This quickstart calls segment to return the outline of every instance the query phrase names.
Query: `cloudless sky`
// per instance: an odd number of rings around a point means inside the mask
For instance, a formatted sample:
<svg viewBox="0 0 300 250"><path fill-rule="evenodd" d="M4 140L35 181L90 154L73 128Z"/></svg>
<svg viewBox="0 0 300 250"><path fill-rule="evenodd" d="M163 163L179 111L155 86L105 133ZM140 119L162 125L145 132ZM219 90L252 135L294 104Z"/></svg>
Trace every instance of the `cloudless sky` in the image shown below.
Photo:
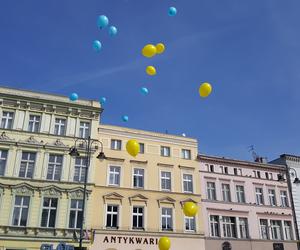
<svg viewBox="0 0 300 250"><path fill-rule="evenodd" d="M151 0L32 0L20 1L0 0L0 85L37 91L68 95L72 92L77 92L81 98L98 99L104 95L107 99L102 117L102 123L124 126L140 129L186 135L198 139L200 153L231 157L248 160L252 159L247 147L253 144L258 154L271 160L283 153L300 154L300 82L300 2L296 0ZM142 57L140 51L145 44L163 42L166 46L165 53L150 59ZM106 14L112 24L118 28L118 34L115 38L109 37L107 30L99 30L96 25L97 15ZM198 93L199 85L205 81L211 82L214 91L209 98L201 99ZM144 73L146 65L155 65L158 74L152 78ZM92 48L92 41L99 38L103 45L101 52L97 54ZM174 18L167 15L170 6L176 6L178 13ZM141 87L148 87L149 96L142 96L139 91ZM129 120L126 124L120 119L123 114L129 115Z"/></svg>

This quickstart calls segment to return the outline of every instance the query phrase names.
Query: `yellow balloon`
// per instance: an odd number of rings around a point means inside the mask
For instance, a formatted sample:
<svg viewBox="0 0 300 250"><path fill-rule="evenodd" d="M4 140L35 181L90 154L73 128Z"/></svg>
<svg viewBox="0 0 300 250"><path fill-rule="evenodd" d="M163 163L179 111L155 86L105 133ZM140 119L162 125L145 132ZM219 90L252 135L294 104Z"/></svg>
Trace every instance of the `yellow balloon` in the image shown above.
<svg viewBox="0 0 300 250"><path fill-rule="evenodd" d="M161 237L159 240L159 249L162 250L169 250L171 245L170 239L167 237Z"/></svg>
<svg viewBox="0 0 300 250"><path fill-rule="evenodd" d="M201 85L199 88L199 92L200 96L204 98L209 96L210 95L212 90L212 86L208 83L206 82L202 84Z"/></svg>
<svg viewBox="0 0 300 250"><path fill-rule="evenodd" d="M156 70L154 66L147 66L146 71L147 74L152 76L155 75L156 75Z"/></svg>
<svg viewBox="0 0 300 250"><path fill-rule="evenodd" d="M193 202L185 202L183 207L183 211L185 215L189 217L193 217L197 214L198 210L198 209L197 205Z"/></svg>
<svg viewBox="0 0 300 250"><path fill-rule="evenodd" d="M143 57L144 56L150 58L156 55L157 51L157 49L154 45L150 44L147 44L142 50Z"/></svg>
<svg viewBox="0 0 300 250"><path fill-rule="evenodd" d="M165 45L162 43L158 43L156 46L156 53L159 54L163 53L165 49Z"/></svg>
<svg viewBox="0 0 300 250"><path fill-rule="evenodd" d="M126 149L129 154L134 157L137 156L140 150L140 146L137 140L132 139L128 141L126 145Z"/></svg>

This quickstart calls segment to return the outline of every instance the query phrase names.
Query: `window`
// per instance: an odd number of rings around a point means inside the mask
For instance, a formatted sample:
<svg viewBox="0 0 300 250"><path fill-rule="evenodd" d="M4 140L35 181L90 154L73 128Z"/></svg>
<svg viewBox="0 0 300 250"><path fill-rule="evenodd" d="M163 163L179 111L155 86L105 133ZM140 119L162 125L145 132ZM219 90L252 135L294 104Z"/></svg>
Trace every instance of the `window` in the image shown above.
<svg viewBox="0 0 300 250"><path fill-rule="evenodd" d="M26 196L15 196L15 201L13 213L12 224L14 226L27 226L27 222L29 205L30 197Z"/></svg>
<svg viewBox="0 0 300 250"><path fill-rule="evenodd" d="M276 206L276 197L275 190L273 189L269 189L268 192L269 198L269 202L271 206Z"/></svg>
<svg viewBox="0 0 300 250"><path fill-rule="evenodd" d="M269 173L269 179L272 180L273 180L273 174L271 173Z"/></svg>
<svg viewBox="0 0 300 250"><path fill-rule="evenodd" d="M1 150L0 148L0 176L4 176L6 167L7 156L8 152L7 150Z"/></svg>
<svg viewBox="0 0 300 250"><path fill-rule="evenodd" d="M111 142L111 149L114 150L121 150L121 144L122 146L121 140L112 139Z"/></svg>
<svg viewBox="0 0 300 250"><path fill-rule="evenodd" d="M144 188L144 169L135 168L134 170L133 177L133 186L136 188Z"/></svg>
<svg viewBox="0 0 300 250"><path fill-rule="evenodd" d="M238 175L238 171L237 168L234 168L234 175Z"/></svg>
<svg viewBox="0 0 300 250"><path fill-rule="evenodd" d="M223 229L224 237L231 238L236 238L236 221L235 217L228 217L224 216L222 217L223 225Z"/></svg>
<svg viewBox="0 0 300 250"><path fill-rule="evenodd" d="M86 158L80 157L76 157L75 161L75 165L74 169L75 169L74 173L74 177L73 180L77 182L83 182L85 181L87 166L87 162Z"/></svg>
<svg viewBox="0 0 300 250"><path fill-rule="evenodd" d="M80 228L82 223L83 215L82 209L83 205L83 200L79 200L73 199L71 201L70 213L69 220L69 228Z"/></svg>
<svg viewBox="0 0 300 250"><path fill-rule="evenodd" d="M208 170L210 172L214 172L214 165L209 165Z"/></svg>
<svg viewBox="0 0 300 250"><path fill-rule="evenodd" d="M224 173L227 174L228 174L228 167L224 167Z"/></svg>
<svg viewBox="0 0 300 250"><path fill-rule="evenodd" d="M268 221L265 219L260 219L260 226L261 238L264 239L269 239L269 232Z"/></svg>
<svg viewBox="0 0 300 250"><path fill-rule="evenodd" d="M287 193L287 191L280 191L281 205L283 207L289 207Z"/></svg>
<svg viewBox="0 0 300 250"><path fill-rule="evenodd" d="M274 240L282 240L282 232L281 221L277 220L271 220L270 222L271 226L272 238Z"/></svg>
<svg viewBox="0 0 300 250"><path fill-rule="evenodd" d="M145 150L145 146L144 143L139 143L140 149L139 153L142 154L144 154Z"/></svg>
<svg viewBox="0 0 300 250"><path fill-rule="evenodd" d="M29 120L28 131L31 132L37 132L35 133L39 132L40 128L40 123L41 117L38 115L31 115L29 116Z"/></svg>
<svg viewBox="0 0 300 250"><path fill-rule="evenodd" d="M54 133L55 135L59 135L64 136L66 132L66 119L60 118L56 118L55 120L55 124Z"/></svg>
<svg viewBox="0 0 300 250"><path fill-rule="evenodd" d="M34 167L35 165L36 153L24 152L22 152L22 157L20 166L19 177L28 178L33 178Z"/></svg>
<svg viewBox="0 0 300 250"><path fill-rule="evenodd" d="M110 166L109 171L109 185L113 185L120 186L120 174L121 168L117 166Z"/></svg>
<svg viewBox="0 0 300 250"><path fill-rule="evenodd" d="M256 204L258 205L262 205L264 204L263 193L263 189L261 188L255 188L256 194Z"/></svg>
<svg viewBox="0 0 300 250"><path fill-rule="evenodd" d="M247 238L249 237L248 228L248 222L247 218L239 218L239 226L240 234L240 238Z"/></svg>
<svg viewBox="0 0 300 250"><path fill-rule="evenodd" d="M185 230L188 231L194 231L196 230L195 223L195 217L185 217Z"/></svg>
<svg viewBox="0 0 300 250"><path fill-rule="evenodd" d="M227 202L231 202L230 189L230 185L228 184L222 184L222 191L223 201Z"/></svg>
<svg viewBox="0 0 300 250"><path fill-rule="evenodd" d="M107 209L106 222L106 227L109 228L118 228L118 205L107 205Z"/></svg>
<svg viewBox="0 0 300 250"><path fill-rule="evenodd" d="M266 179L269 179L269 173L267 172L265 172L265 175Z"/></svg>
<svg viewBox="0 0 300 250"><path fill-rule="evenodd" d="M161 146L161 156L168 157L170 157L170 147L165 146Z"/></svg>
<svg viewBox="0 0 300 250"><path fill-rule="evenodd" d="M244 186L238 185L237 184L236 188L237 202L241 203L245 203L245 195Z"/></svg>
<svg viewBox="0 0 300 250"><path fill-rule="evenodd" d="M13 112L4 111L2 112L1 127L3 129L12 129L13 120L14 114Z"/></svg>
<svg viewBox="0 0 300 250"><path fill-rule="evenodd" d="M173 229L173 223L172 212L172 208L162 208L161 220L162 226L161 224L162 230L167 231L172 231Z"/></svg>
<svg viewBox="0 0 300 250"><path fill-rule="evenodd" d="M207 182L207 196L208 200L216 200L216 192L215 183L211 182Z"/></svg>
<svg viewBox="0 0 300 250"><path fill-rule="evenodd" d="M171 191L171 172L161 171L161 190L167 191Z"/></svg>
<svg viewBox="0 0 300 250"><path fill-rule="evenodd" d="M186 149L182 149L182 158L185 159L189 159L190 161L191 157L191 150Z"/></svg>
<svg viewBox="0 0 300 250"><path fill-rule="evenodd" d="M143 229L144 227L144 218L143 220L144 214L144 209L145 208L141 207L134 206L133 209L133 229Z"/></svg>
<svg viewBox="0 0 300 250"><path fill-rule="evenodd" d="M288 240L293 240L293 236L291 222L289 221L284 221L284 227L285 239Z"/></svg>
<svg viewBox="0 0 300 250"><path fill-rule="evenodd" d="M193 193L193 176L190 174L183 174L183 191L187 193Z"/></svg>
<svg viewBox="0 0 300 250"><path fill-rule="evenodd" d="M58 199L56 198L44 198L43 203L42 212L41 227L49 227L54 228L56 219L57 207Z"/></svg>
<svg viewBox="0 0 300 250"><path fill-rule="evenodd" d="M220 231L219 220L219 216L211 215L210 218L210 236L215 237L220 237Z"/></svg>
<svg viewBox="0 0 300 250"><path fill-rule="evenodd" d="M80 138L88 138L90 135L90 123L88 122L80 122L79 135Z"/></svg>
<svg viewBox="0 0 300 250"><path fill-rule="evenodd" d="M60 180L61 178L62 167L63 157L62 155L58 155L50 154L49 159L48 165L47 180Z"/></svg>

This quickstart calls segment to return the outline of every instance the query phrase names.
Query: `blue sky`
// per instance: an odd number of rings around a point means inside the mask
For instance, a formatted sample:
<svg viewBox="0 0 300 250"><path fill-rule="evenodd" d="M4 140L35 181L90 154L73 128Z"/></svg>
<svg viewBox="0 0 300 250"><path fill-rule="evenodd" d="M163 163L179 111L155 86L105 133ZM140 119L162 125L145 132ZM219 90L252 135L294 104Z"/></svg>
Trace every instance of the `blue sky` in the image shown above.
<svg viewBox="0 0 300 250"><path fill-rule="evenodd" d="M90 0L86 1L62 0L41 1L37 0L15 1L2 0L0 7L0 30L1 34L0 59L0 85L67 95L75 91L83 98L98 99L104 95L107 99L102 119L102 123L126 126L140 129L177 134L184 134L199 139L199 149L201 153L245 159L252 159L247 147L253 144L259 156L267 156L270 161L282 153L300 154L299 84L300 76L300 18L299 14L300 2L296 0L285 1L279 0L253 0L249 1L233 0L224 1L220 0ZM166 46L165 53L150 59L142 57L140 51L145 44L163 42ZM97 15L106 14L111 23L117 27L120 33L114 38L109 37L107 31L97 29L96 23ZM201 99L198 94L198 87L205 80L213 85L213 94L208 99ZM103 44L103 50L97 54L92 50L92 42L98 38ZM153 77L145 75L146 65L154 65L157 69L157 75ZM179 13L174 17L169 17L166 12L170 6L175 6ZM151 92L145 97L140 94L139 89L144 86ZM125 123L120 119L123 114L129 115L129 122Z"/></svg>

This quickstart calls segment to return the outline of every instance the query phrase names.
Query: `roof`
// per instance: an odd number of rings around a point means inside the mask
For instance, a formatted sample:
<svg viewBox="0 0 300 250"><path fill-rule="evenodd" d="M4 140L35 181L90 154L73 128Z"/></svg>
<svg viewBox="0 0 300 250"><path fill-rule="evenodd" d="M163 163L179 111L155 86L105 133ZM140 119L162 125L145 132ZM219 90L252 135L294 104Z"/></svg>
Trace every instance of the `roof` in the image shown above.
<svg viewBox="0 0 300 250"><path fill-rule="evenodd" d="M278 169L279 168L284 169L285 167L281 165L277 164L262 163L249 161L234 159L216 156L211 156L202 154L198 154L197 158L198 160L209 161L217 162L222 164L226 163L229 164L233 164L248 167L256 167L271 168L275 169L274 168Z"/></svg>

